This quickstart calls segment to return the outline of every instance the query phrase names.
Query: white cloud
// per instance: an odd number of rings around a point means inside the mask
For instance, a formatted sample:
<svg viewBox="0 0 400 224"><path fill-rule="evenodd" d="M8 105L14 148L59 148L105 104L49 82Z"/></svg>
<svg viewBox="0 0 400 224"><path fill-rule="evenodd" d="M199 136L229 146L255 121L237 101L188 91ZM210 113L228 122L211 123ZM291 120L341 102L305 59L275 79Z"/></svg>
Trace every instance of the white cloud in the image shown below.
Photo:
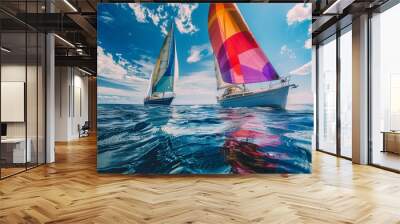
<svg viewBox="0 0 400 224"><path fill-rule="evenodd" d="M109 24L114 21L114 19L110 13L106 11L104 11L100 16L101 19L104 23Z"/></svg>
<svg viewBox="0 0 400 224"><path fill-rule="evenodd" d="M133 80L132 77L147 79L150 75L152 71L154 66L153 59L144 55L139 58L141 59L129 61L122 57L122 55L118 53L114 56L110 53L105 52L101 46L98 46L97 50L98 52L97 59L98 63L98 74L103 77L108 79L117 80L125 82L129 82Z"/></svg>
<svg viewBox="0 0 400 224"><path fill-rule="evenodd" d="M142 79L136 79L128 85L124 85L124 88L117 87L117 88L101 86L98 87L98 99L99 103L112 103L135 104L142 104L146 94L147 94L148 80Z"/></svg>
<svg viewBox="0 0 400 224"><path fill-rule="evenodd" d="M288 47L287 45L283 45L280 50L280 54L288 57L291 59L295 59L296 57L296 56L293 50Z"/></svg>
<svg viewBox="0 0 400 224"><path fill-rule="evenodd" d="M98 69L99 79L103 79L114 86L119 86L118 88L114 88L102 86L99 86L99 103L142 103L148 87L148 78L152 71L154 66L152 58L143 55L137 60L129 61L122 57L122 54L117 53L114 56L110 53L105 52L101 46L98 46Z"/></svg>
<svg viewBox="0 0 400 224"><path fill-rule="evenodd" d="M99 86L98 89L98 94L101 95L107 95L124 96L129 96L133 94L129 92L130 91L124 89L116 88L105 87Z"/></svg>
<svg viewBox="0 0 400 224"><path fill-rule="evenodd" d="M133 13L137 21L141 23L145 23L152 22L155 26L159 27L162 34L167 35L168 17L175 18L175 23L177 28L180 33L191 34L196 32L199 30L192 22L192 14L194 10L198 8L198 4L170 3L166 5L161 5L156 9L151 9L147 7L140 3L128 3L129 8L133 10ZM169 15L165 9L167 7L173 9L175 15Z"/></svg>
<svg viewBox="0 0 400 224"><path fill-rule="evenodd" d="M192 22L192 14L194 10L198 8L198 4L196 3L192 4L176 3L169 3L168 6L170 6L174 8L177 13L177 17L175 17L175 23L177 27L177 28L180 32L181 33L191 34L196 32L199 30Z"/></svg>
<svg viewBox="0 0 400 224"><path fill-rule="evenodd" d="M308 34L311 34L312 32L312 24L310 24L308 30Z"/></svg>
<svg viewBox="0 0 400 224"><path fill-rule="evenodd" d="M136 71L141 73L145 76L150 77L150 75L152 72L154 68L154 64L151 60L151 58L141 56L143 57L139 60L136 60L135 62L139 67Z"/></svg>
<svg viewBox="0 0 400 224"><path fill-rule="evenodd" d="M311 74L312 66L312 65L311 61L307 63L298 68L297 68L289 73L292 75L306 75Z"/></svg>
<svg viewBox="0 0 400 224"><path fill-rule="evenodd" d="M205 44L201 45L196 45L192 46L190 50L188 51L189 53L189 57L187 58L187 62L190 63L194 63L200 61L202 58L207 56L211 54L211 49L209 45L210 44Z"/></svg>
<svg viewBox="0 0 400 224"><path fill-rule="evenodd" d="M175 91L176 97L172 104L216 104L216 97L218 93L216 87L216 80L212 68L208 68L210 63L204 63L204 71L187 74L184 75L180 74L180 77L177 82ZM99 78L106 78L108 82L121 86L117 88L102 86L98 86L98 97L99 103L112 103L135 104L142 104L148 88L149 80L131 75L126 75L124 79L120 80L116 80L108 79L108 77L99 74Z"/></svg>
<svg viewBox="0 0 400 224"><path fill-rule="evenodd" d="M161 33L165 36L166 36L168 32L167 29L168 24L168 20L164 20L164 22L160 25Z"/></svg>
<svg viewBox="0 0 400 224"><path fill-rule="evenodd" d="M127 71L126 70L122 65L117 63L114 59L112 55L109 53L104 52L103 48L99 46L98 46L97 50L98 74L99 74L104 77L111 79L121 80L124 79L125 75L127 75Z"/></svg>
<svg viewBox="0 0 400 224"><path fill-rule="evenodd" d="M133 10L135 17L136 15L136 20L139 22L145 23L147 22L146 15L146 8L140 4L138 3L129 3L128 6Z"/></svg>
<svg viewBox="0 0 400 224"><path fill-rule="evenodd" d="M195 72L187 75L181 76L177 83L176 92L176 98L172 104L178 105L185 104L216 104L216 97L218 94L216 84L216 80L213 71L203 71L201 72Z"/></svg>
<svg viewBox="0 0 400 224"><path fill-rule="evenodd" d="M100 104L104 104L104 103L108 104L113 103L131 103L131 101L129 99L129 93L128 91L114 88L104 87L99 86L98 89L98 101Z"/></svg>
<svg viewBox="0 0 400 224"><path fill-rule="evenodd" d="M304 4L305 3L297 3L299 4L295 4L295 6L288 11L287 16L287 21L288 25L293 25L293 24L302 22L306 20L311 20L311 15L312 5L308 3Z"/></svg>
<svg viewBox="0 0 400 224"><path fill-rule="evenodd" d="M160 20L160 16L158 14L154 13L150 10L148 10L148 15L151 20L152 20L153 24L157 26Z"/></svg>
<svg viewBox="0 0 400 224"><path fill-rule="evenodd" d="M305 104L313 104L314 100L314 98L313 94L311 90L304 90L292 89L288 97L288 107L289 109L292 105Z"/></svg>
<svg viewBox="0 0 400 224"><path fill-rule="evenodd" d="M142 4L138 3L129 3L128 5L133 11L134 16L135 16L137 21L141 23L148 23L150 20L155 26L160 27L161 32L165 35L166 35L167 31L166 33L167 20L166 20L160 25L161 20L168 18L168 14L165 10L164 12L164 8L161 4L157 9L153 10L146 7Z"/></svg>
<svg viewBox="0 0 400 224"><path fill-rule="evenodd" d="M311 38L310 38L306 40L304 46L304 48L309 49L311 49L312 45L312 41Z"/></svg>

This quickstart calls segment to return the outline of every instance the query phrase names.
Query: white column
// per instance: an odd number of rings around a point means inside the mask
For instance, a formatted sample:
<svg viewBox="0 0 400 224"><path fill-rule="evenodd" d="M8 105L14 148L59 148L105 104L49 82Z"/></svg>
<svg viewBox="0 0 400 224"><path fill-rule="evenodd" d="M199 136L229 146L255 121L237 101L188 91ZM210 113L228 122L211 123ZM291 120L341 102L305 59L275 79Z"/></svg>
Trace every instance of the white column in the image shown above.
<svg viewBox="0 0 400 224"><path fill-rule="evenodd" d="M47 34L46 39L46 50L47 48L46 57L47 64L46 71L46 116L47 114L46 121L46 146L47 144L46 153L46 163L51 163L55 161L55 147L54 143L55 123L55 49L54 34Z"/></svg>
<svg viewBox="0 0 400 224"><path fill-rule="evenodd" d="M368 164L368 15L362 15L354 19L353 18L352 29L352 51L353 49L352 62L353 77L352 84L352 93L353 97L352 102L352 159L354 163L361 164Z"/></svg>
<svg viewBox="0 0 400 224"><path fill-rule="evenodd" d="M72 73L72 67L58 66L55 70L55 122L55 141L68 141L72 139L70 135L71 129L72 109L70 104L72 104L72 78L73 80Z"/></svg>

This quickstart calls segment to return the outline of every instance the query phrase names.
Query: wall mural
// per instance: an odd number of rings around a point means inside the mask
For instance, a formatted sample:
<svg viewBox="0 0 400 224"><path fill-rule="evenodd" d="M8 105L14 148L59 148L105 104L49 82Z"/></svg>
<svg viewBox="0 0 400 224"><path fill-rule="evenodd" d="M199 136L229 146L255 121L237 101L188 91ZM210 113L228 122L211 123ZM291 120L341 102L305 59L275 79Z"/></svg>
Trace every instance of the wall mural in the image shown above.
<svg viewBox="0 0 400 224"><path fill-rule="evenodd" d="M226 174L271 173L311 173L311 140L313 129L313 98L311 86L311 4L233 3L202 3L198 4L168 3L115 3L98 5L98 149L97 170L102 173L147 174Z"/></svg>

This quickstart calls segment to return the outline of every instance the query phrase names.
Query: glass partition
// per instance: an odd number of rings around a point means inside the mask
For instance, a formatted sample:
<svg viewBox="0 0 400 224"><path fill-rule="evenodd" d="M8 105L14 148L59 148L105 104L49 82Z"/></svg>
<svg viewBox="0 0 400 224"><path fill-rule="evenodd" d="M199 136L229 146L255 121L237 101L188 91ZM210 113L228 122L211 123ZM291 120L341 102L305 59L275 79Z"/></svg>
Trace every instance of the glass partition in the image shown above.
<svg viewBox="0 0 400 224"><path fill-rule="evenodd" d="M336 154L336 78L337 74L336 67L336 36L333 36L323 43L319 45L318 50L318 113L318 149L327 152Z"/></svg>
<svg viewBox="0 0 400 224"><path fill-rule="evenodd" d="M371 78L370 118L371 122L370 129L372 145L371 152L371 162L376 165L400 171L400 101L398 97L400 94L400 66L398 54L400 51L400 33L393 27L398 27L398 21L400 21L400 3L384 12L374 15L371 20L372 37L371 62L372 67Z"/></svg>
<svg viewBox="0 0 400 224"><path fill-rule="evenodd" d="M351 25L342 31L340 38L340 102L340 155L349 158L353 157L352 156L352 36Z"/></svg>
<svg viewBox="0 0 400 224"><path fill-rule="evenodd" d="M45 97L46 92L45 90L46 86L45 81L46 81L45 74L46 56L45 47L46 41L44 33L38 33L38 63L37 67L38 71L37 78L37 103L38 101L37 110L37 127L38 131L37 136L37 161L39 165L45 163L46 155L45 146L46 148L45 141L45 109L45 103L46 95Z"/></svg>
<svg viewBox="0 0 400 224"><path fill-rule="evenodd" d="M45 163L45 63L46 55L45 48L46 40L44 34L32 27L14 18L10 15L0 12L0 45L1 49L0 66L0 82L1 102L0 109L1 133L0 156L0 177L1 179L37 166L37 165ZM17 3L15 2L0 2L0 7L6 7L9 9L14 9L16 13L39 13L43 12L44 1L18 1Z"/></svg>
<svg viewBox="0 0 400 224"><path fill-rule="evenodd" d="M37 86L38 82L38 51L37 47L38 43L38 36L36 32L28 32L27 35L27 86L26 100L27 108L26 106L27 114L27 150L31 152L29 154L30 158L27 164L27 168L33 167L37 165L38 153L37 154L38 146L37 136L38 132L38 100L37 102L38 94L38 90Z"/></svg>
<svg viewBox="0 0 400 224"><path fill-rule="evenodd" d="M25 170L26 168L26 162L30 162L31 155L31 151L27 149L26 135L27 131L26 120L26 81L27 69L26 62L27 58L26 37L26 32L1 33L1 35L1 45L2 49L1 66L1 122L2 126L1 149L2 168L1 173L2 177L6 177Z"/></svg>

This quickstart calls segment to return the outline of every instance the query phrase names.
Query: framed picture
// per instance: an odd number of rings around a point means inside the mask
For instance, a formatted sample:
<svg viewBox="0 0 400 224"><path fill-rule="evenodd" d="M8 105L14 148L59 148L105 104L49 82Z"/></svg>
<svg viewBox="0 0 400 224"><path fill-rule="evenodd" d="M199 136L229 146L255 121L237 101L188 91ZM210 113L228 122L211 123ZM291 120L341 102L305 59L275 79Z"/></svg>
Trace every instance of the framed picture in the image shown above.
<svg viewBox="0 0 400 224"><path fill-rule="evenodd" d="M313 129L313 97L311 85L311 4L273 3L106 3L98 5L98 171L102 173L146 174L238 174L261 173L311 173L311 145Z"/></svg>

